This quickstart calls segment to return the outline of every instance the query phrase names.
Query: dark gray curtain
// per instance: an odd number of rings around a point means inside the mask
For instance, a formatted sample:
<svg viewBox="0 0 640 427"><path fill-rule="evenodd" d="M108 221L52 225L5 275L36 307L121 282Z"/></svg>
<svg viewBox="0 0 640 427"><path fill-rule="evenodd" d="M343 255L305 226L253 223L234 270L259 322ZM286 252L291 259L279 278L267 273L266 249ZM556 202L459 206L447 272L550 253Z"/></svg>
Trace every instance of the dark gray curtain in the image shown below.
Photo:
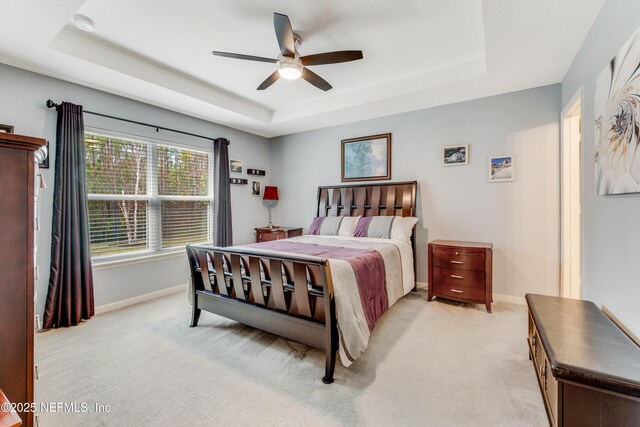
<svg viewBox="0 0 640 427"><path fill-rule="evenodd" d="M82 106L64 102L58 107L54 194L52 229L50 277L43 324L45 329L76 325L83 319L88 319L94 315L94 302L93 283L90 251L89 228L86 183L84 130Z"/></svg>
<svg viewBox="0 0 640 427"><path fill-rule="evenodd" d="M229 169L229 157L228 152L229 140L222 138L214 139L214 222L213 245L223 247L233 245L232 230L232 220L231 207Z"/></svg>

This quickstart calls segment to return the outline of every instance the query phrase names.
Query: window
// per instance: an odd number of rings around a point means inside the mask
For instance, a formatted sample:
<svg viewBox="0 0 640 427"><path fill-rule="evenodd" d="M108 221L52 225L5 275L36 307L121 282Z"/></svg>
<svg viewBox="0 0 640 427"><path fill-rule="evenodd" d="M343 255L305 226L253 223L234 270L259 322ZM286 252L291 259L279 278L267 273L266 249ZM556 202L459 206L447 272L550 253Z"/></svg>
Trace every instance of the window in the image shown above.
<svg viewBox="0 0 640 427"><path fill-rule="evenodd" d="M88 202L91 255L95 257L146 251L156 251L183 246L188 243L203 243L212 241L212 154L154 143L144 142L94 134L85 134Z"/></svg>

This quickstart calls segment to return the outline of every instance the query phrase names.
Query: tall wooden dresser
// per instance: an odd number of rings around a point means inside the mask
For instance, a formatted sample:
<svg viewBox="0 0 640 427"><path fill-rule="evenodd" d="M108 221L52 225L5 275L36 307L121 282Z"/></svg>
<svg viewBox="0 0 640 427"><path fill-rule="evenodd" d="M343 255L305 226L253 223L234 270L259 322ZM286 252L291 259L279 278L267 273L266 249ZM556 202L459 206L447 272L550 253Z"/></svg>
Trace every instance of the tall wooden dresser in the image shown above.
<svg viewBox="0 0 640 427"><path fill-rule="evenodd" d="M26 136L0 133L0 387L12 403L34 403L34 220L35 171L34 152L45 145L45 140ZM25 426L32 426L34 421L32 412L23 412L19 414Z"/></svg>

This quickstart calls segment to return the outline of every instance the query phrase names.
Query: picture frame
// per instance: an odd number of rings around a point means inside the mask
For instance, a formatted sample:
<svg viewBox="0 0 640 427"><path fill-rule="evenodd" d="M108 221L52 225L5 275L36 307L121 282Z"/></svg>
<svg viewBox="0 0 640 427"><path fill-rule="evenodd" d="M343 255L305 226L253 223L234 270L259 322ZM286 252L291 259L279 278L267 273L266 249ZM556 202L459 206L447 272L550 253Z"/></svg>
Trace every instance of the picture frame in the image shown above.
<svg viewBox="0 0 640 427"><path fill-rule="evenodd" d="M442 152L442 166L460 166L469 164L469 144L461 144L459 145L455 145L447 146L443 147Z"/></svg>
<svg viewBox="0 0 640 427"><path fill-rule="evenodd" d="M261 195L261 182L257 181L252 181L251 186L251 195L255 197L260 197Z"/></svg>
<svg viewBox="0 0 640 427"><path fill-rule="evenodd" d="M38 167L41 169L49 169L50 148L50 145L49 140L46 140L46 145L45 143L46 151L45 149L46 155L46 156L40 163L39 161Z"/></svg>
<svg viewBox="0 0 640 427"><path fill-rule="evenodd" d="M247 179L237 178L230 178L230 184L239 185L246 185L248 184L248 180Z"/></svg>
<svg viewBox="0 0 640 427"><path fill-rule="evenodd" d="M243 161L241 160L230 160L230 173L238 174L242 174L244 169L243 168Z"/></svg>
<svg viewBox="0 0 640 427"><path fill-rule="evenodd" d="M3 133L13 134L14 132L14 126L10 125L2 124L0 124L0 132Z"/></svg>
<svg viewBox="0 0 640 427"><path fill-rule="evenodd" d="M341 141L341 178L342 182L364 181L387 180L391 180L391 133L387 133L362 137L347 139Z"/></svg>
<svg viewBox="0 0 640 427"><path fill-rule="evenodd" d="M606 65L595 81L594 101L594 125L595 155L591 156L595 169L595 194L603 196L640 193L640 186L636 171L640 168L640 159L637 154L637 130L639 123L638 115L640 110L637 100L640 95L640 89L637 84L640 77L640 51L638 47L640 40L640 28L621 46L617 53Z"/></svg>
<svg viewBox="0 0 640 427"><path fill-rule="evenodd" d="M514 181L515 176L514 155L502 155L500 156L494 156L489 158L488 168L489 176L489 182L493 183L500 182L509 182Z"/></svg>

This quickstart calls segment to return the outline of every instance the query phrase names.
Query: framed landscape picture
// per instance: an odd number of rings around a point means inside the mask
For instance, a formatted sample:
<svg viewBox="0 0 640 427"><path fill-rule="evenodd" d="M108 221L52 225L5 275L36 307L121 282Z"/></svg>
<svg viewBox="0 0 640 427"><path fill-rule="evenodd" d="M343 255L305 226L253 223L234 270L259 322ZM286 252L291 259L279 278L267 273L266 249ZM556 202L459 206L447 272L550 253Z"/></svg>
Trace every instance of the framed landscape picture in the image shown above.
<svg viewBox="0 0 640 427"><path fill-rule="evenodd" d="M514 174L513 155L506 155L504 156L491 157L489 161L489 182L506 182L514 180Z"/></svg>
<svg viewBox="0 0 640 427"><path fill-rule="evenodd" d="M386 180L391 179L391 133L342 140L342 148L341 152L342 164L342 182L373 180Z"/></svg>
<svg viewBox="0 0 640 427"><path fill-rule="evenodd" d="M468 155L469 149L469 144L450 146L443 147L442 160L442 165L445 166L468 165L469 161Z"/></svg>
<svg viewBox="0 0 640 427"><path fill-rule="evenodd" d="M230 173L242 174L243 172L243 162L240 160L230 160Z"/></svg>

